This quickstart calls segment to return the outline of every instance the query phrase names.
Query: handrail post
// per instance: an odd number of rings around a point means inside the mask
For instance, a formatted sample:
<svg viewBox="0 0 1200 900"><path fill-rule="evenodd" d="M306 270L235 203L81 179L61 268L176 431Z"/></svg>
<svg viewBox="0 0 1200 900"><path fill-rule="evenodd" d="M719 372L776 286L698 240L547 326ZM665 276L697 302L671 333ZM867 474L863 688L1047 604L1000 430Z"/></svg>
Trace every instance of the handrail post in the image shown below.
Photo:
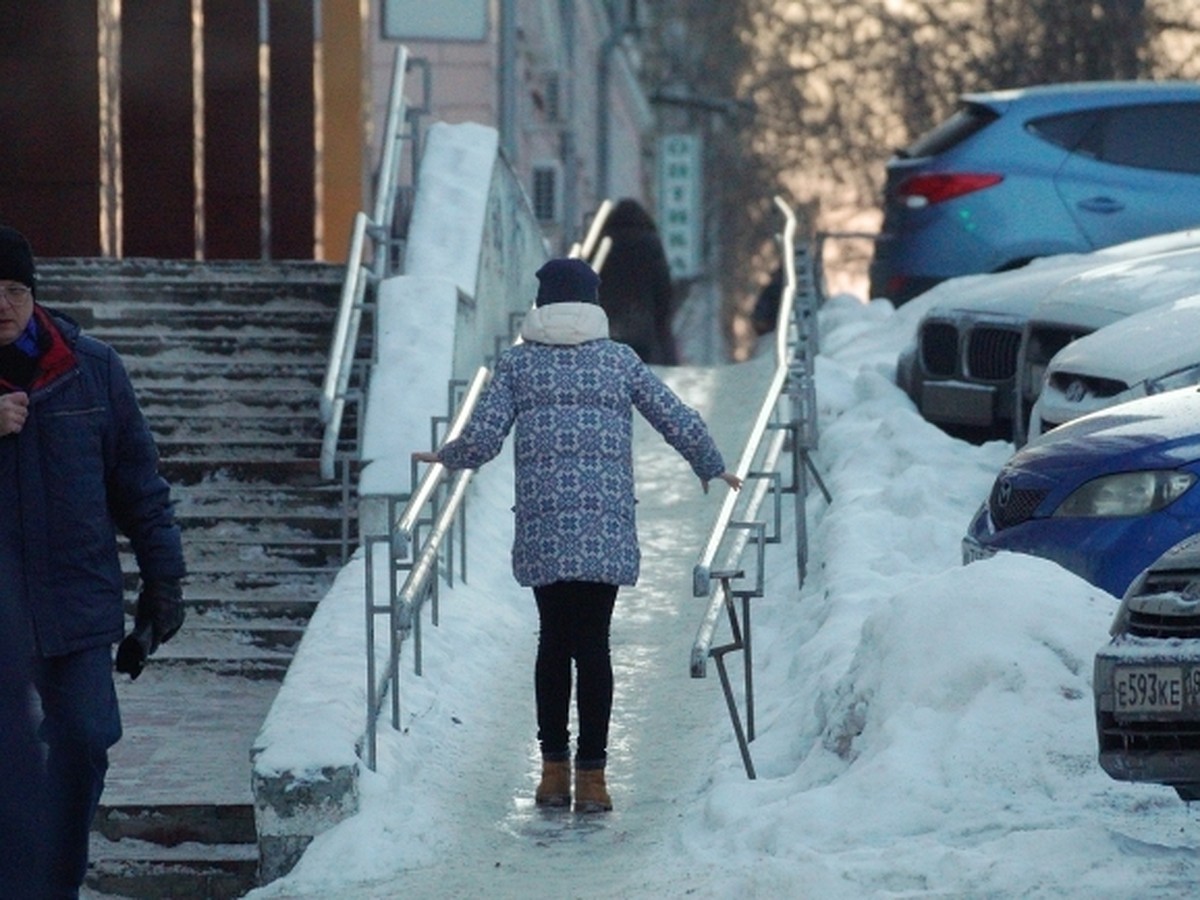
<svg viewBox="0 0 1200 900"><path fill-rule="evenodd" d="M723 693L747 777L751 780L756 779L756 773L749 749L749 740L753 738L752 730L749 739L742 723L725 660L725 654L744 648L743 631L739 625L730 584L730 578L741 576L741 572L716 573L720 583L719 590L730 624L732 639L730 643L710 649L710 654L716 663ZM751 721L753 706L752 699L748 699L748 708ZM748 597L743 599L748 609Z"/></svg>

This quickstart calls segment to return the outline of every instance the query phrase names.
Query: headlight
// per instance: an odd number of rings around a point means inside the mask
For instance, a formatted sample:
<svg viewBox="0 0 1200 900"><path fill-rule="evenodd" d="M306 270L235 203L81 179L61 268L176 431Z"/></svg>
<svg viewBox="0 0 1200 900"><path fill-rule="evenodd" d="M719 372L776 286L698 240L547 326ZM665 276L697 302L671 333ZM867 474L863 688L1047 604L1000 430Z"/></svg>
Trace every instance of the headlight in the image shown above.
<svg viewBox="0 0 1200 900"><path fill-rule="evenodd" d="M1144 515L1162 509L1180 497L1197 480L1194 474L1173 470L1159 470L1121 473L1098 478L1088 482L1072 493L1054 512L1053 516L1110 517Z"/></svg>
<svg viewBox="0 0 1200 900"><path fill-rule="evenodd" d="M1200 365L1195 365L1152 379L1146 379L1146 394L1156 394L1179 388L1200 384Z"/></svg>

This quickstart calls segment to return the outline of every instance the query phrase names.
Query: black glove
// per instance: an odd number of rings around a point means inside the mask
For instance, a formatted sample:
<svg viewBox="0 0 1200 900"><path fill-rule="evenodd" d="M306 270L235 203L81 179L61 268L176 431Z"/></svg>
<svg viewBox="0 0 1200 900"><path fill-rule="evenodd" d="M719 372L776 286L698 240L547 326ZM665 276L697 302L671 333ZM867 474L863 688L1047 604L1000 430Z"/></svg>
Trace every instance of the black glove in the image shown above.
<svg viewBox="0 0 1200 900"><path fill-rule="evenodd" d="M133 631L122 640L118 647L116 659L116 671L130 675L132 680L139 676L148 657L153 654L160 644L170 640L180 628L185 618L181 584L177 581L145 582L138 598Z"/></svg>

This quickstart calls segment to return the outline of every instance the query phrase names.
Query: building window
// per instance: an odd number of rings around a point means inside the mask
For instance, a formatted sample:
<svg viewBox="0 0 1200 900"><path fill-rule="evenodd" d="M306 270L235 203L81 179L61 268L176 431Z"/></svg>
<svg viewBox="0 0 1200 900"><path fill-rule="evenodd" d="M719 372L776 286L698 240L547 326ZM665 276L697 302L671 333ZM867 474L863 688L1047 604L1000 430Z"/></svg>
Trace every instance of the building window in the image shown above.
<svg viewBox="0 0 1200 900"><path fill-rule="evenodd" d="M543 223L557 223L560 218L560 167L557 162L534 164L532 172L532 203L536 219Z"/></svg>
<svg viewBox="0 0 1200 900"><path fill-rule="evenodd" d="M543 86L544 90L544 110L545 120L549 123L558 123L562 121L560 79L557 71L549 71L544 74Z"/></svg>

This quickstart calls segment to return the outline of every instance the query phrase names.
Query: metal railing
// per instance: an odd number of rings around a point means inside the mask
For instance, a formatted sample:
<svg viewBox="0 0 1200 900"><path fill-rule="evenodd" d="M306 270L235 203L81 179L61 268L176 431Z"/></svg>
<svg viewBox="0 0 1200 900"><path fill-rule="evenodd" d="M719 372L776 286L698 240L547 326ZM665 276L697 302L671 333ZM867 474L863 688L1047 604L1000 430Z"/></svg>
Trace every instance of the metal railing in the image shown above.
<svg viewBox="0 0 1200 900"><path fill-rule="evenodd" d="M452 587L454 579L453 525L458 522L460 541L460 568L465 578L466 560L465 496L475 470L466 469L451 473L439 462L430 465L412 495L406 498L388 497L386 516L387 534L362 537L364 552L367 670L367 711L364 749L368 768L376 769L377 725L385 697L391 696L391 727L399 729L400 713L399 659L402 640L409 634L413 636L415 674L422 674L421 612L427 601L431 604L432 624L437 625L439 579L433 576L440 572ZM432 446L455 439L466 425L490 377L490 371L482 366L469 382L452 381L450 408L454 408L456 395L460 395L453 418L434 418ZM381 675L377 669L375 616L388 615L388 657ZM386 544L387 574L386 602L377 602L375 578L375 546ZM437 431L448 421L444 438L439 442ZM410 481L417 484L417 467L414 462ZM397 502L404 499L404 510L396 512ZM403 585L399 585L399 575L407 571ZM422 529L429 529L422 541Z"/></svg>
<svg viewBox="0 0 1200 900"><path fill-rule="evenodd" d="M786 219L781 240L785 278L776 329L774 372L734 472L752 487L747 491L727 494L693 571L693 596L710 598L691 651L690 664L692 678L705 678L708 658L714 658L747 777L756 778L748 743L754 739L753 651L750 600L764 595L766 545L781 541L782 495L790 492L795 498L797 576L802 585L807 569L807 530L805 526L807 475L811 473L828 501L829 495L808 455L817 445L817 432L814 366L817 344L816 312L819 299L810 247L795 247L796 220L793 211L779 198L774 199ZM744 725L725 657L735 651L743 651L743 693L746 710ZM726 644L713 644L723 612L729 621L731 638ZM791 484L785 485L779 470L781 456L791 450ZM743 558L749 545L756 550L749 576ZM763 521L759 513L770 498L770 522Z"/></svg>
<svg viewBox="0 0 1200 900"><path fill-rule="evenodd" d="M397 172L401 141L407 138L402 129L405 121L404 78L409 64L408 49L401 44L395 52L375 201L370 216L361 211L355 215L347 261L347 273L343 284L320 402L320 417L325 426L320 457L320 477L329 480L335 478L346 403L354 400L358 406L360 431L362 415L361 392L350 388L367 288L375 285L390 273L393 218L395 213Z"/></svg>

